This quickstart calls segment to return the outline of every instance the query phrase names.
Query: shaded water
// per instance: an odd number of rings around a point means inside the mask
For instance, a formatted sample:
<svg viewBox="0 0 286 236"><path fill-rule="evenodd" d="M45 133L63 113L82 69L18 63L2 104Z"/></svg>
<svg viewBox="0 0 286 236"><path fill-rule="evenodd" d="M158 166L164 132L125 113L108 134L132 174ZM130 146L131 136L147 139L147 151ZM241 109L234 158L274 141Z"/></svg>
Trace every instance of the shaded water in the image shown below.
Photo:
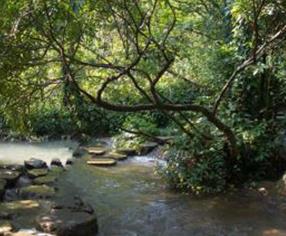
<svg viewBox="0 0 286 236"><path fill-rule="evenodd" d="M99 168L92 166L88 166L79 161L73 168L73 171L69 171L62 181L64 188L65 194L70 196L79 195L92 204L96 210L99 221L99 228L100 236L133 236L137 235L150 236L172 236L177 235L181 236L198 235L202 236L209 235L240 235L286 235L286 215L281 212L277 209L269 202L264 201L262 197L252 196L248 194L238 193L228 196L222 196L205 199L194 199L189 196L169 191L156 175L153 171L154 164L150 158L136 157L111 168Z"/></svg>
<svg viewBox="0 0 286 236"><path fill-rule="evenodd" d="M38 143L16 142L18 143L12 142L0 142L0 162L6 163L19 164L23 164L24 160L27 160L31 158L37 158L47 162L49 164L53 158L59 158L64 164L67 159L72 157L72 149L76 147L77 143L73 141L67 140L63 140L59 141L50 141Z"/></svg>
<svg viewBox="0 0 286 236"><path fill-rule="evenodd" d="M167 189L158 176L153 173L154 163L153 157L133 157L110 168L100 168L86 165L84 160L80 160L63 175L59 181L59 197L65 200L78 195L94 207L98 216L100 236L176 236L195 236L222 235L231 236L286 235L286 215L280 211L271 201L267 201L262 197L241 192L227 196L225 195L202 199L194 199L189 196L172 192ZM42 144L18 144L0 143L0 160L12 163L22 163L25 158L36 157L48 162L53 158L65 159L71 157L71 148L77 144L68 142L51 142Z"/></svg>

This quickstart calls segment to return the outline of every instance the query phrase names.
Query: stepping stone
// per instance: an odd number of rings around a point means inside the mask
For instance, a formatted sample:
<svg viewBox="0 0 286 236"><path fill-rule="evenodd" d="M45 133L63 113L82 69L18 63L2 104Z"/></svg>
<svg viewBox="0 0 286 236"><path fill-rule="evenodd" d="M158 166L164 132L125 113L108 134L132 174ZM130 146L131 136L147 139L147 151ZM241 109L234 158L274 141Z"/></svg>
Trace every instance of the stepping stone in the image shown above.
<svg viewBox="0 0 286 236"><path fill-rule="evenodd" d="M48 173L48 169L31 169L33 170L28 170L28 171L27 173L30 178L35 178L43 176L46 176Z"/></svg>
<svg viewBox="0 0 286 236"><path fill-rule="evenodd" d="M89 154L100 155L102 155L106 153L106 149L102 147L88 147L87 150Z"/></svg>
<svg viewBox="0 0 286 236"><path fill-rule="evenodd" d="M31 186L24 187L19 190L20 196L25 199L48 199L54 196L55 194L56 193L54 188L46 185L29 185Z"/></svg>
<svg viewBox="0 0 286 236"><path fill-rule="evenodd" d="M98 158L91 160L87 161L88 166L89 165L102 166L113 166L117 164L117 161L113 159L103 158Z"/></svg>
<svg viewBox="0 0 286 236"><path fill-rule="evenodd" d="M50 175L46 176L39 177L33 180L33 184L38 185L49 185L53 184L57 181L57 177Z"/></svg>
<svg viewBox="0 0 286 236"><path fill-rule="evenodd" d="M102 157L104 158L113 159L119 161L121 161L127 159L127 155L122 154L115 152L110 152L106 154Z"/></svg>

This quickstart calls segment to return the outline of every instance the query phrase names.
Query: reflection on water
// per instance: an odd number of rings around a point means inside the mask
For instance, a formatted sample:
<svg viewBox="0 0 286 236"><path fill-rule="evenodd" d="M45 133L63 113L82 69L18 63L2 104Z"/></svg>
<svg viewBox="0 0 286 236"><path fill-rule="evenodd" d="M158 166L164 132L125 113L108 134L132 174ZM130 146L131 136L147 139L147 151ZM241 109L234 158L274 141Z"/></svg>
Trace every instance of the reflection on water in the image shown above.
<svg viewBox="0 0 286 236"><path fill-rule="evenodd" d="M12 142L0 142L0 162L6 163L19 164L23 164L24 160L27 160L31 158L37 158L45 161L49 164L53 158L59 158L64 164L66 160L72 156L72 149L77 145L76 142L70 141L47 141L49 142L36 143L32 143L20 142L16 143Z"/></svg>
<svg viewBox="0 0 286 236"><path fill-rule="evenodd" d="M82 162L78 162L66 175L61 181L63 197L78 195L83 196L84 200L90 202L96 210L99 220L99 226L100 236L121 236L138 235L149 236L198 235L202 236L209 235L240 235L286 235L286 230L285 215L261 198L256 196L246 195L242 193L231 196L222 196L205 199L193 199L186 195L170 192L153 172L154 160L144 157L136 157L111 168L99 168L92 166L87 166Z"/></svg>

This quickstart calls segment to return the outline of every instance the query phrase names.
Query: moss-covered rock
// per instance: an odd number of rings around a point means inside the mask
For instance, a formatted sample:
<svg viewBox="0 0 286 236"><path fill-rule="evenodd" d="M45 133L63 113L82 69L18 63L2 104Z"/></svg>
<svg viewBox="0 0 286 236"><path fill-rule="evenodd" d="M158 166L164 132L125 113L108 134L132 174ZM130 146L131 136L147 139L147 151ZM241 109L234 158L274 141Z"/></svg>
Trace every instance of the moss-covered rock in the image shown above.
<svg viewBox="0 0 286 236"><path fill-rule="evenodd" d="M21 173L22 172L16 171L15 171L7 169L0 169L0 179L5 180L6 180L8 185L14 185L19 177L20 177Z"/></svg>
<svg viewBox="0 0 286 236"><path fill-rule="evenodd" d="M44 176L36 178L33 180L33 184L38 185L50 185L54 184L57 180L57 177L52 175L46 175L48 176Z"/></svg>
<svg viewBox="0 0 286 236"><path fill-rule="evenodd" d="M103 166L113 166L117 164L117 161L113 159L103 158L95 158L97 159L93 159L88 161L87 162L88 165Z"/></svg>
<svg viewBox="0 0 286 236"><path fill-rule="evenodd" d="M42 176L46 176L48 173L48 169L44 169L42 168L40 169L36 169L28 170L27 173L30 178L37 178Z"/></svg>
<svg viewBox="0 0 286 236"><path fill-rule="evenodd" d="M48 199L54 196L55 194L56 193L54 188L46 185L29 185L31 186L24 187L19 190L20 196L24 199Z"/></svg>

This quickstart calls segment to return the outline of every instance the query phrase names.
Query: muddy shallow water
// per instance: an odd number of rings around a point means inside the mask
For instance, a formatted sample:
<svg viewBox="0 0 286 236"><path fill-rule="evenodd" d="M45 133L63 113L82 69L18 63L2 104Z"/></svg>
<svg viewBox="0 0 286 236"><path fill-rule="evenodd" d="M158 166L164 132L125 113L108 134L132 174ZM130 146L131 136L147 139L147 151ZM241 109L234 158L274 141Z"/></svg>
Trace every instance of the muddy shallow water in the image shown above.
<svg viewBox="0 0 286 236"><path fill-rule="evenodd" d="M121 162L116 166L108 168L100 168L86 165L84 159L78 161L63 174L58 182L59 190L58 197L63 200L77 196L90 203L95 210L98 217L100 236L176 236L195 236L216 235L237 236L248 235L252 236L265 235L286 235L286 214L279 210L272 201L256 194L243 193L243 192L201 199L194 199L189 196L170 191L154 172L155 163L153 157L130 157L127 161ZM72 142L51 142L37 145L27 144L14 144L0 143L0 162L22 163L24 159L34 157L42 159L48 162L53 158L59 158L63 160L71 157L72 153L71 148L77 145Z"/></svg>

